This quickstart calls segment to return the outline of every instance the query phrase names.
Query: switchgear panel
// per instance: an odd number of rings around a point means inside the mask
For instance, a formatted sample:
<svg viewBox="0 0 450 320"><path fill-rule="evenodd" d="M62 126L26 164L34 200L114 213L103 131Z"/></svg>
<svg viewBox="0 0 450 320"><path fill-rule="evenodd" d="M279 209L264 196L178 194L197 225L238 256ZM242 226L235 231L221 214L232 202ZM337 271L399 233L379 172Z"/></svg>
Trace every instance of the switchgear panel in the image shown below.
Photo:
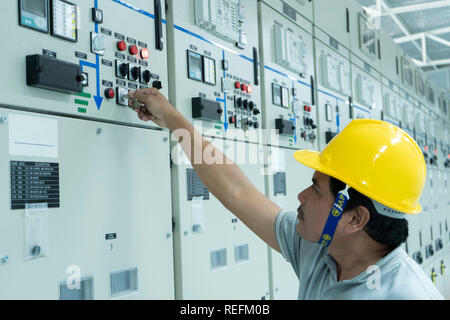
<svg viewBox="0 0 450 320"><path fill-rule="evenodd" d="M369 16L361 7L357 1L351 1L348 5L349 25L351 46L350 48L352 53L359 58L364 60L364 62L379 72L380 69L380 61L381 57L380 46L380 38L379 31L380 27L376 25L377 21Z"/></svg>
<svg viewBox="0 0 450 320"><path fill-rule="evenodd" d="M268 254L267 245L221 204L201 181L193 169L181 148L178 144L173 153L172 182L174 229L175 283L176 299L269 299L268 262ZM239 165L256 188L264 193L263 156L262 146L253 143L237 142L216 138L208 138L217 149L226 154L228 158Z"/></svg>
<svg viewBox="0 0 450 320"><path fill-rule="evenodd" d="M331 41L336 42L348 49L350 49L350 13L349 6L353 5L353 0L330 1L326 0L314 0L313 4L314 6L314 24L316 28L327 34L327 36L331 37Z"/></svg>
<svg viewBox="0 0 450 320"><path fill-rule="evenodd" d="M272 147L265 147L266 191L266 196L276 203L281 208L290 212L296 212L300 204L296 196L310 185L314 170L298 163L293 156L295 149ZM297 298L299 286L298 279L290 263L284 259L280 253L269 248L270 284L271 299L285 299L293 300ZM301 180L297 177L303 177Z"/></svg>
<svg viewBox="0 0 450 320"><path fill-rule="evenodd" d="M100 300L117 299L174 299L173 255L170 186L169 141L167 132L58 116L0 108L0 147L2 158L0 181L1 216L0 221L0 256L10 258L0 264L1 299L96 299Z"/></svg>
<svg viewBox="0 0 450 320"><path fill-rule="evenodd" d="M402 107L400 103L399 89L397 85L396 85L390 80L386 78L382 77L382 81L383 87L382 85L383 97L383 120L391 123L395 125L399 126L402 119Z"/></svg>
<svg viewBox="0 0 450 320"><path fill-rule="evenodd" d="M351 66L353 86L353 104L360 109L355 110L355 118L362 118L381 119L382 104L381 83L381 74L368 64L352 54L352 62ZM365 110L367 112L358 112Z"/></svg>
<svg viewBox="0 0 450 320"><path fill-rule="evenodd" d="M276 11L261 1L258 5L259 11L259 27L261 38L261 71L263 82L262 100L265 107L262 111L264 129L268 129L266 143L272 145L297 148L317 149L317 122L314 95L314 81L312 29L312 24L292 8L295 14L295 21L283 11ZM275 1L270 3L281 5L281 1Z"/></svg>
<svg viewBox="0 0 450 320"><path fill-rule="evenodd" d="M423 153L424 157L426 163L428 163L430 156L430 155L426 142L426 136L427 132L426 119L425 113L422 109L418 108L417 107L414 114L415 120L415 140L419 146Z"/></svg>
<svg viewBox="0 0 450 320"><path fill-rule="evenodd" d="M8 94L0 97L0 103L14 108L44 111L50 113L110 121L126 124L137 124L145 126L156 126L149 123L144 123L137 118L135 112L129 108L126 96L129 90L156 86L164 95L168 94L167 60L165 28L165 11L160 0L147 1L137 0L131 5L123 1L101 0L75 1L57 0L21 1L11 1L11 5L4 6L0 14L4 30L12 30L2 35L4 42L15 48L14 54L3 51L0 55L4 65L4 72L10 76L0 79L0 85L8 90ZM17 17L19 12L19 22L11 17Z"/></svg>
<svg viewBox="0 0 450 320"><path fill-rule="evenodd" d="M401 60L401 82L405 91L411 94L415 93L414 92L414 67L413 63L408 57L404 56L402 56L400 62Z"/></svg>
<svg viewBox="0 0 450 320"><path fill-rule="evenodd" d="M398 46L387 32L383 30L379 30L380 34L380 46L382 49L382 58L380 64L381 71L384 77L391 81L396 85L400 85L400 79L401 69L399 56L398 52L399 48Z"/></svg>
<svg viewBox="0 0 450 320"><path fill-rule="evenodd" d="M169 48L170 100L185 116L194 121L194 125L205 135L233 138L243 141L258 141L262 126L261 115L261 100L258 33L257 24L257 7L256 0L203 0L175 1L168 1L169 16L168 27ZM201 98L202 104L198 104L198 98Z"/></svg>
<svg viewBox="0 0 450 320"><path fill-rule="evenodd" d="M414 135L414 106L412 100L412 98L406 93L402 91L401 90L400 98L401 96L402 116L402 129L404 129L412 138Z"/></svg>
<svg viewBox="0 0 450 320"><path fill-rule="evenodd" d="M364 109L358 109L353 106L351 96L351 82L350 63L349 58L350 54L348 50L338 43L333 41L330 37L316 29L315 50L316 70L318 75L317 80L317 111L319 127L319 143L321 149L354 118L356 109L362 112L369 113L369 111Z"/></svg>
<svg viewBox="0 0 450 320"><path fill-rule="evenodd" d="M415 75L415 91L416 95L420 102L422 102L422 103L426 101L426 90L425 81L423 77L423 76L419 70L416 70Z"/></svg>
<svg viewBox="0 0 450 320"><path fill-rule="evenodd" d="M426 91L426 103L429 109L433 110L435 113L438 109L438 99L435 86L429 81L426 81L425 85Z"/></svg>

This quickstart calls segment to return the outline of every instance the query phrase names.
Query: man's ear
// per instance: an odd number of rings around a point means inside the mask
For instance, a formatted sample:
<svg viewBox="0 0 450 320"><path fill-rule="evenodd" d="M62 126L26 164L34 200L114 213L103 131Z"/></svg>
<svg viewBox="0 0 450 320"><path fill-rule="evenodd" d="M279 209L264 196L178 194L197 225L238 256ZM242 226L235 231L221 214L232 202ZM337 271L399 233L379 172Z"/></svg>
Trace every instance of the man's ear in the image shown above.
<svg viewBox="0 0 450 320"><path fill-rule="evenodd" d="M345 213L343 217L344 221L343 229L344 233L349 234L354 233L360 230L362 230L369 221L370 217L370 213L368 209L364 206L359 205L359 206L352 210Z"/></svg>

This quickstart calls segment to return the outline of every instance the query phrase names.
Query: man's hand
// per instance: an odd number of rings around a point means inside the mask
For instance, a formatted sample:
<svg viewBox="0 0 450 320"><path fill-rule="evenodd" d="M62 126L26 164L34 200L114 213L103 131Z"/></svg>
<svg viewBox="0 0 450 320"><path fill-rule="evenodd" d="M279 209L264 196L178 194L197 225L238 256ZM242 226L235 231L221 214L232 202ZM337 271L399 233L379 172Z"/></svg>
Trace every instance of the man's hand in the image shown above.
<svg viewBox="0 0 450 320"><path fill-rule="evenodd" d="M129 105L133 110L137 112L140 119L144 121L148 121L150 120L154 122L158 125L162 127L170 129L168 121L172 115L178 112L162 94L155 88L147 88L129 92ZM132 99L137 99L141 104L145 105L141 107L133 107Z"/></svg>

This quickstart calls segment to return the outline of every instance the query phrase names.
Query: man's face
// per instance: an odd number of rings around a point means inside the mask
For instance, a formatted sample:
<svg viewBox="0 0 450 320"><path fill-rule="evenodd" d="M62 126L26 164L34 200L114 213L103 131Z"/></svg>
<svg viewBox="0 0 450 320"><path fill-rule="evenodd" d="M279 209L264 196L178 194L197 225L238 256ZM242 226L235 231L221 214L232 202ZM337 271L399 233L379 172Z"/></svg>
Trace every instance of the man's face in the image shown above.
<svg viewBox="0 0 450 320"><path fill-rule="evenodd" d="M335 197L330 190L330 178L328 175L315 171L312 180L313 184L298 194L298 200L300 201L300 205L297 210L298 216L298 222L296 229L300 237L311 242L318 242L322 233L324 227L335 199Z"/></svg>

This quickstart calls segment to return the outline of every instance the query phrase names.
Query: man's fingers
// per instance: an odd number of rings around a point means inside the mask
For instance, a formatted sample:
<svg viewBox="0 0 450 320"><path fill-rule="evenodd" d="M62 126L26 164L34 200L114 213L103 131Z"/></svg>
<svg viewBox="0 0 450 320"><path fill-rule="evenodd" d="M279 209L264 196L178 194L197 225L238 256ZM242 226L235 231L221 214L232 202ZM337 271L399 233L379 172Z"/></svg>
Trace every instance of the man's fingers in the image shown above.
<svg viewBox="0 0 450 320"><path fill-rule="evenodd" d="M141 89L129 92L129 95L131 98L135 98L142 102L145 102L145 100L148 96L155 95L159 92L158 91L156 88L143 88L145 89Z"/></svg>

